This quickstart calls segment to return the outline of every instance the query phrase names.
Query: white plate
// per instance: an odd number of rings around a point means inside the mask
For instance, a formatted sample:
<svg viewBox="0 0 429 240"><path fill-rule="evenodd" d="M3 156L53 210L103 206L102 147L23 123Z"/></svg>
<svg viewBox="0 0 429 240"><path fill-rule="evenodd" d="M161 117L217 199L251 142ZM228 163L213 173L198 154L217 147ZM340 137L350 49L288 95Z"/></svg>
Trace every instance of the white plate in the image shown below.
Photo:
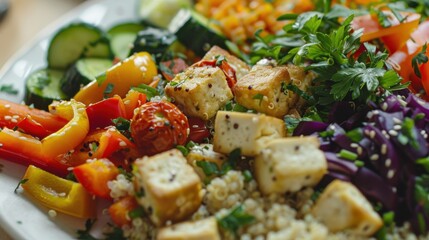
<svg viewBox="0 0 429 240"><path fill-rule="evenodd" d="M14 190L24 173L26 168L20 165L16 164L0 159L0 163L3 167L0 173L0 225L9 235L15 239L27 239L31 240L48 239L76 239L76 230L83 229L85 220L75 218L59 214L54 218L50 218L47 213L49 209L39 205L28 198L20 191L15 195ZM60 28L68 23L81 21L91 23L99 26L105 30L115 24L136 19L136 4L134 0L102 0L100 1L89 1L79 6L50 26L37 37L34 41L19 52L0 70L0 84L12 84L15 88L20 90L19 95L11 95L0 93L0 98L10 100L16 102L22 102L24 94L24 82L29 73L35 70L46 66L46 54L49 41L53 34Z"/></svg>

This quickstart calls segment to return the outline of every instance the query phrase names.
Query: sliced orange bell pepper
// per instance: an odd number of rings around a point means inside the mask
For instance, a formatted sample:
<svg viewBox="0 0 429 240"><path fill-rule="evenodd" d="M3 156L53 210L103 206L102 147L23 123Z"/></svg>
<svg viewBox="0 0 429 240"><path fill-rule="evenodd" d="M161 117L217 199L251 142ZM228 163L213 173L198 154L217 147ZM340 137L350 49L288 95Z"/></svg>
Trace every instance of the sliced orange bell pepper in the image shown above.
<svg viewBox="0 0 429 240"><path fill-rule="evenodd" d="M127 196L112 204L108 209L109 214L114 224L121 227L123 226L131 223L131 219L129 215L130 211L131 211L139 207L139 205L136 200L135 197L131 196Z"/></svg>
<svg viewBox="0 0 429 240"><path fill-rule="evenodd" d="M93 160L73 168L73 172L77 179L83 186L87 191L96 196L108 199L111 199L110 194L110 190L107 184L109 181L114 180L119 173L119 169L111 162L107 159L96 159L98 160Z"/></svg>
<svg viewBox="0 0 429 240"><path fill-rule="evenodd" d="M81 89L74 97L74 99L87 105L100 101L105 97L111 97L118 94L120 97L124 97L131 87L135 87L141 84L149 84L157 74L157 70L156 65L149 53L145 52L139 52L120 62L106 71L105 78L101 84L97 81L93 81ZM108 94L106 91L110 86L111 90Z"/></svg>
<svg viewBox="0 0 429 240"><path fill-rule="evenodd" d="M28 118L40 125L49 133L52 133L59 130L67 123L67 120L60 117L61 116L56 116L48 112L39 109L31 108L25 105L19 104L2 99L0 99L0 128L6 127L12 129L16 127L18 123L27 118ZM32 128L30 127L22 130L29 134L33 136Z"/></svg>
<svg viewBox="0 0 429 240"><path fill-rule="evenodd" d="M81 184L61 178L34 166L30 165L27 170L23 178L28 180L20 186L33 198L48 208L73 216L81 218L93 218L95 215L95 202L93 198L84 188Z"/></svg>
<svg viewBox="0 0 429 240"><path fill-rule="evenodd" d="M146 103L147 99L146 95L137 91L133 90L130 90L127 94L123 101L125 108L126 115L126 119L130 119L132 118L134 114L134 110L143 104Z"/></svg>

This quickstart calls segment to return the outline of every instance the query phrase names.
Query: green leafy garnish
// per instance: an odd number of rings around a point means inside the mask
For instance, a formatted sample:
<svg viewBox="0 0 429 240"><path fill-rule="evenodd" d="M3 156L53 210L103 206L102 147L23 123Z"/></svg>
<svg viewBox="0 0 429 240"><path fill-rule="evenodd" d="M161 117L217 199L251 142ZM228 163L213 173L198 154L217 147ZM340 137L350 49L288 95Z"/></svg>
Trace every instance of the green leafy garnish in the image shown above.
<svg viewBox="0 0 429 240"><path fill-rule="evenodd" d="M231 210L229 214L221 218L217 219L218 222L221 227L226 230L231 232L236 235L239 228L246 225L251 224L256 219L251 215L247 214L243 209L242 205L240 205Z"/></svg>
<svg viewBox="0 0 429 240"><path fill-rule="evenodd" d="M15 95L19 93L19 91L18 90L14 88L12 84L4 84L0 86L0 92L3 92L8 94Z"/></svg>
<svg viewBox="0 0 429 240"><path fill-rule="evenodd" d="M21 185L26 183L29 179L21 179L18 184L14 190L15 195L16 194L18 190Z"/></svg>
<svg viewBox="0 0 429 240"><path fill-rule="evenodd" d="M145 84L141 84L137 87L133 87L132 89L134 90L145 94L148 100L156 96L159 96L160 94L157 89L149 86ZM171 81L170 84L174 83L175 82Z"/></svg>
<svg viewBox="0 0 429 240"><path fill-rule="evenodd" d="M83 230L77 230L77 239L82 240L97 240L97 238L93 237L90 233L91 230L96 221L96 219L87 219L87 221L85 223L85 229Z"/></svg>
<svg viewBox="0 0 429 240"><path fill-rule="evenodd" d="M427 43L425 43L422 48L422 49L417 55L412 58L412 66L415 74L420 78L421 78L420 65L428 62L429 59L428 58L426 54L427 47Z"/></svg>
<svg viewBox="0 0 429 240"><path fill-rule="evenodd" d="M199 167L203 170L204 174L208 177L210 177L214 175L219 175L220 173L220 171L216 163L205 161L197 161L196 164Z"/></svg>
<svg viewBox="0 0 429 240"><path fill-rule="evenodd" d="M112 93L114 88L114 84L111 83L107 84L107 85L103 93L104 97L104 98L108 98L108 95Z"/></svg>

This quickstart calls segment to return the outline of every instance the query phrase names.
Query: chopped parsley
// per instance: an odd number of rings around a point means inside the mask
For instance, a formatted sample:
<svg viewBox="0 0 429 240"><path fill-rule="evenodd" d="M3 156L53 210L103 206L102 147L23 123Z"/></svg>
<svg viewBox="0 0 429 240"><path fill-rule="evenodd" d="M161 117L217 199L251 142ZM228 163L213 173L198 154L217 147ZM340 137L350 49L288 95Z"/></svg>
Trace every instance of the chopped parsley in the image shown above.
<svg viewBox="0 0 429 240"><path fill-rule="evenodd" d="M196 165L202 169L204 173L207 177L210 177L214 175L219 175L220 173L220 171L216 163L205 161L196 161Z"/></svg>
<svg viewBox="0 0 429 240"><path fill-rule="evenodd" d="M16 95L20 92L17 89L16 90L12 84L4 84L0 86L0 92L2 92L12 95Z"/></svg>
<svg viewBox="0 0 429 240"><path fill-rule="evenodd" d="M425 43L422 48L422 49L417 55L413 57L412 62L412 66L415 74L420 78L421 78L420 65L428 62L429 59L428 58L426 54L427 47L427 43Z"/></svg>
<svg viewBox="0 0 429 240"><path fill-rule="evenodd" d="M239 205L230 211L230 213L223 217L218 219L217 220L220 226L224 229L231 232L236 235L239 228L246 225L251 224L256 219L251 215L247 214L243 209L243 205Z"/></svg>
<svg viewBox="0 0 429 240"><path fill-rule="evenodd" d="M18 190L21 185L26 183L29 179L24 179L20 180L18 184L14 190L15 195L16 194Z"/></svg>
<svg viewBox="0 0 429 240"><path fill-rule="evenodd" d="M110 83L106 85L106 87L103 94L104 94L104 98L108 98L108 95L112 93L114 88L114 84Z"/></svg>

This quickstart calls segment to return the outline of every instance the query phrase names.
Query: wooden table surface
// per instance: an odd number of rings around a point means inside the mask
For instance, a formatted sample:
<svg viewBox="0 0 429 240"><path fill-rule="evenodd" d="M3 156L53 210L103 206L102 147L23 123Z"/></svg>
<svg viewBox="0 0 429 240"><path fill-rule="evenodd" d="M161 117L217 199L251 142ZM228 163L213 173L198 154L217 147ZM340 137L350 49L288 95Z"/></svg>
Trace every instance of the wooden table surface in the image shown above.
<svg viewBox="0 0 429 240"><path fill-rule="evenodd" d="M34 39L37 34L52 22L84 1L85 0L10 0L10 8L7 14L0 22L0 68L7 62L9 58L21 48ZM0 225L0 240L11 240L12 238L8 236Z"/></svg>

